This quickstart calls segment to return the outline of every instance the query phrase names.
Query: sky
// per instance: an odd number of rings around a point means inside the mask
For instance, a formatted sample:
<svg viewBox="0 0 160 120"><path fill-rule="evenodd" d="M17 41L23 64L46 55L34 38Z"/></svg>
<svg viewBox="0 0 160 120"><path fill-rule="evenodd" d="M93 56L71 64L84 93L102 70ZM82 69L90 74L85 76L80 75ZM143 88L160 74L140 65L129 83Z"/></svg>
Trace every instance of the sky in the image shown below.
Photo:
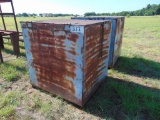
<svg viewBox="0 0 160 120"><path fill-rule="evenodd" d="M44 13L60 13L73 14L77 14L82 15L87 12L104 13L108 13L126 11L132 11L140 9L145 7L149 4L160 4L160 0L13 0L14 7L15 9L15 13L24 13L22 12L31 13L37 13L35 14ZM3 12L10 12L11 10L10 4L2 4L2 8Z"/></svg>

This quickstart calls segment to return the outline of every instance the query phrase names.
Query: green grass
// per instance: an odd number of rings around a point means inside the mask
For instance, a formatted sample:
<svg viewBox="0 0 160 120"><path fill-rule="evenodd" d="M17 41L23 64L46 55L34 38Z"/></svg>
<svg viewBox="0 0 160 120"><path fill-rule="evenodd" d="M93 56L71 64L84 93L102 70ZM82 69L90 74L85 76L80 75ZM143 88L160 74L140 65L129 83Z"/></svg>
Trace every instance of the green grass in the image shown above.
<svg viewBox="0 0 160 120"><path fill-rule="evenodd" d="M125 82L122 80L110 77L109 76L109 81L104 85L100 89L92 98L85 107L84 110L88 111L86 112L91 112L91 114L97 115L106 118L109 116L115 119L126 119L126 117L131 118L129 119L134 119L135 116L140 117L142 118L140 119L145 119L145 117L147 117L151 119L160 119L160 114L159 112L160 108L159 104L160 106L159 100L160 102L160 92L141 86L131 82Z"/></svg>
<svg viewBox="0 0 160 120"><path fill-rule="evenodd" d="M106 83L101 86L101 87L92 98L86 105L84 109L86 111L97 116L101 116L102 118L113 119L137 119L141 120L150 119L160 119L160 103L160 59L159 55L160 47L160 32L159 17L132 17L130 18L126 18L125 23L124 35L121 56L113 69L109 70L109 76Z"/></svg>
<svg viewBox="0 0 160 120"><path fill-rule="evenodd" d="M31 17L16 17L17 19L18 27L19 31L23 31L21 30L20 21L28 21L43 20L58 19L70 19L70 17L68 16L66 17L35 17L37 18ZM15 28L14 19L11 17L5 17L4 19L5 21L6 27L7 25L6 29L9 30L15 30ZM0 21L0 29L4 29L3 26L2 21Z"/></svg>
<svg viewBox="0 0 160 120"><path fill-rule="evenodd" d="M0 93L0 118L6 119L10 118L8 119L14 119L16 116L16 110L15 110L18 105L20 105L23 95L23 94L18 91L13 91L5 93L5 95L2 93Z"/></svg>
<svg viewBox="0 0 160 120"><path fill-rule="evenodd" d="M0 64L0 76L1 76L8 81L14 81L25 78L28 76L27 66L25 65L27 65L24 58L18 58L18 59L10 61L11 62L5 62L4 64Z"/></svg>
<svg viewBox="0 0 160 120"><path fill-rule="evenodd" d="M130 74L136 76L148 78L158 79L157 80L160 78L159 70L160 72L160 67L159 63L152 60L148 60L141 57L135 56L131 58L122 56L119 60L119 61L114 69L117 71L122 72L126 74ZM124 67L121 67L122 66Z"/></svg>
<svg viewBox="0 0 160 120"><path fill-rule="evenodd" d="M40 119L36 117L40 115L40 118L49 119L82 119L84 118L89 119L126 120L140 120L153 119L157 120L160 119L160 53L159 55L160 47L160 23L159 25L160 17L158 16L154 16L150 17L131 17L125 19L125 27L123 36L123 44L121 54L121 56L113 69L109 70L108 76L106 80L92 97L86 104L83 108L79 108L76 106L58 97L53 97L48 93L29 87L29 77L27 68L27 64L25 56L24 44L20 44L21 51L20 58L16 59L12 59L13 51L10 42L5 41L5 48L2 52L4 56L8 55L12 57L5 58L5 63L0 64L0 79L3 78L5 82L0 83L0 90L5 92L1 92L0 97L0 106L3 106L3 110L0 110L0 115L5 119L15 117L18 112L14 110L19 106L24 106L26 107L21 109L26 112L26 119L28 115L33 119ZM18 21L48 19L56 19L54 18L25 18L21 17L16 19ZM10 90L16 83L21 88L16 91ZM11 102L11 97L8 97L10 92L18 102ZM10 24L12 24L10 18L6 18ZM16 96L17 91L18 91L20 95ZM21 96L22 93L26 93L24 97L24 95Z"/></svg>

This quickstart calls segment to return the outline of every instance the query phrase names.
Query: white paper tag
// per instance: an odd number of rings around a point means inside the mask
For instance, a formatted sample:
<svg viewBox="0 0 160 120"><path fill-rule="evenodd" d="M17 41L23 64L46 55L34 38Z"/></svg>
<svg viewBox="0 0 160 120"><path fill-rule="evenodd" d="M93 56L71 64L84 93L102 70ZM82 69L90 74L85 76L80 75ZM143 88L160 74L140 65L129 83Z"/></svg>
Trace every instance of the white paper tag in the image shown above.
<svg viewBox="0 0 160 120"><path fill-rule="evenodd" d="M83 33L84 33L84 27L82 26L70 26L70 32Z"/></svg>

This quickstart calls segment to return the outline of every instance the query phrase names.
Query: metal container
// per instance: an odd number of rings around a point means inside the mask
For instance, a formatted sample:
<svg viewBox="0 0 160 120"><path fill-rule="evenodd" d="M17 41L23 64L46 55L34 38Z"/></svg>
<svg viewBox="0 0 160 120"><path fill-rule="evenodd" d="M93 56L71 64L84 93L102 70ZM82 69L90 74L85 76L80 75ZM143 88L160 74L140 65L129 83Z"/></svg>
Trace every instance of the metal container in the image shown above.
<svg viewBox="0 0 160 120"><path fill-rule="evenodd" d="M109 49L111 30L111 21L96 21L64 20L48 20L45 21L21 22L26 52L27 59L28 63L30 77L30 81L33 86L43 89L59 96L80 106L83 106L85 103L98 87L106 77L108 69Z"/></svg>
<svg viewBox="0 0 160 120"><path fill-rule="evenodd" d="M109 61L109 68L112 68L116 62L118 58L120 55L122 43L122 38L123 34L124 24L125 17L121 16L93 16L89 17L75 17L70 19L83 20L111 20L112 22L112 30L111 37L110 46Z"/></svg>

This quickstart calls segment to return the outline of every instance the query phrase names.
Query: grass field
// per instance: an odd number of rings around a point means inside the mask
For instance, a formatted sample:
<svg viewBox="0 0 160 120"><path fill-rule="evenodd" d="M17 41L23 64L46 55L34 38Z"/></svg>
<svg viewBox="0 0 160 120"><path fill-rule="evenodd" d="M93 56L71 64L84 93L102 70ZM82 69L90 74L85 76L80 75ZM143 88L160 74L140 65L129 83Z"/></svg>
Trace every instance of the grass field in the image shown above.
<svg viewBox="0 0 160 120"><path fill-rule="evenodd" d="M83 108L79 108L79 107L68 102L59 97L53 95L41 90L32 88L29 82L29 79L26 60L25 55L24 45L20 42L21 53L18 59L13 55L12 47L10 41L5 40L5 48L2 53L4 57L5 62L2 64L0 64L0 119L4 120L17 119L28 120L32 119L41 120L97 120L105 119L110 120L160 120L160 22L160 16L154 16L152 17L134 17L126 18L125 23L125 27L123 36L123 45L121 53L121 56L113 69L109 70L108 76L106 80L92 97ZM18 18L18 21L48 19L52 19L50 18ZM8 24L14 24L10 22L10 18L5 18L8 20Z"/></svg>

